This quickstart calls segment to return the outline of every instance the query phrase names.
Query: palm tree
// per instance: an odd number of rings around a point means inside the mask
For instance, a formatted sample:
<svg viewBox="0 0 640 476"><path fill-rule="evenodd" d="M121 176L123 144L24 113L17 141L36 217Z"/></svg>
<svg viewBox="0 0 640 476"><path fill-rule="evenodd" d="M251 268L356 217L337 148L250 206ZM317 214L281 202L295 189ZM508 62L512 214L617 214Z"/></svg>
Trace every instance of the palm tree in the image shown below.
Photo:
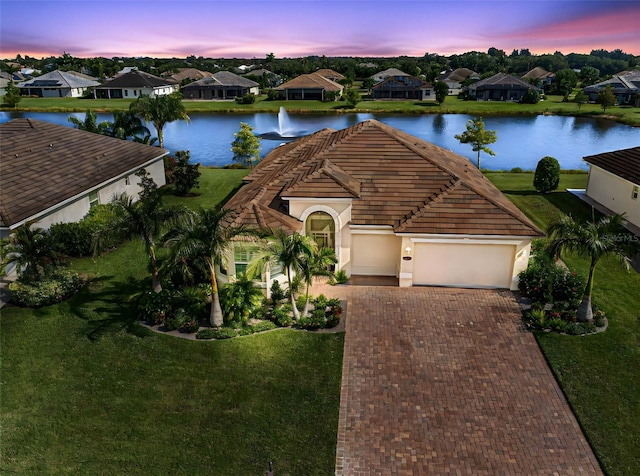
<svg viewBox="0 0 640 476"><path fill-rule="evenodd" d="M158 136L159 147L164 148L163 131L165 124L171 122L181 119L188 123L189 117L186 113L181 97L179 93L174 94L151 97L147 96L140 97L135 101L130 104L130 111L134 114L141 116L148 122L152 122L157 132Z"/></svg>
<svg viewBox="0 0 640 476"><path fill-rule="evenodd" d="M250 276L254 275L256 271L261 269L267 264L281 264L285 271L287 277L294 316L296 320L300 318L300 314L296 306L294 293L292 291L292 277L297 272L301 272L306 262L308 262L317 250L317 245L310 237L302 235L296 232L291 234L281 228L269 230L263 249L256 256L247 269L247 274Z"/></svg>
<svg viewBox="0 0 640 476"><path fill-rule="evenodd" d="M6 267L12 263L16 265L18 275L22 278L29 281L36 281L42 279L46 274L50 267L58 264L57 256L53 248L48 234L44 229L36 227L31 227L33 222L29 222L16 229L14 233L0 242L0 252L3 274Z"/></svg>
<svg viewBox="0 0 640 476"><path fill-rule="evenodd" d="M212 301L210 313L210 324L214 327L220 327L223 323L223 316L220 304L218 281L216 273L219 267L232 250L233 245L232 241L236 236L247 233L243 228L227 226L225 219L228 212L220 207L210 209L200 209L197 214L185 214L167 234L164 239L164 244L170 248L171 262L176 265L188 260L197 259L205 261L210 279L212 291Z"/></svg>
<svg viewBox="0 0 640 476"><path fill-rule="evenodd" d="M89 132L101 134L105 134L108 128L110 123L107 121L97 122L97 118L96 113L90 110L86 110L84 121L72 116L68 117L68 121L74 125L77 129Z"/></svg>
<svg viewBox="0 0 640 476"><path fill-rule="evenodd" d="M221 304L224 309L224 313L230 321L241 322L243 325L247 323L251 310L257 306L263 296L262 292L255 285L245 274L240 274L235 281L230 282L223 287L221 291Z"/></svg>
<svg viewBox="0 0 640 476"><path fill-rule="evenodd" d="M304 316L308 315L309 299L309 288L314 277L321 276L331 276L333 266L337 263L337 259L334 250L324 247L318 249L308 258L305 257L301 262L301 271L306 285L305 298L305 305L302 314Z"/></svg>
<svg viewBox="0 0 640 476"><path fill-rule="evenodd" d="M580 255L590 258L590 267L582 301L578 309L578 320L583 321L591 320L593 316L591 302L595 270L598 263L601 258L608 255L616 256L627 269L633 255L640 251L640 243L632 239L632 237L623 226L624 215L617 214L605 216L596 222L577 223L571 216L564 216L549 226L547 230L548 238L547 250L551 256L559 257L563 251L575 252Z"/></svg>
<svg viewBox="0 0 640 476"><path fill-rule="evenodd" d="M150 136L150 132L148 128L144 126L141 119L129 111L114 111L114 122L108 122L108 126L107 126L104 134L121 139L127 139L131 138L135 140L143 137Z"/></svg>

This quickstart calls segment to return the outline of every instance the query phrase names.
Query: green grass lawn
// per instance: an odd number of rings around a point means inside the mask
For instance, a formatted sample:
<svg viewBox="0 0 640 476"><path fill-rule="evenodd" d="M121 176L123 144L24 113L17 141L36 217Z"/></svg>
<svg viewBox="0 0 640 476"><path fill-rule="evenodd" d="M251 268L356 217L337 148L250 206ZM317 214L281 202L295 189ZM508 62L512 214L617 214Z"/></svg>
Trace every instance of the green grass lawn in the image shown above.
<svg viewBox="0 0 640 476"><path fill-rule="evenodd" d="M606 259L599 264L596 270L593 302L608 315L609 326L606 332L586 337L568 336L536 332L536 337L599 459L607 474L636 476L640 466L640 275L633 271L627 273L616 260ZM541 196L533 190L533 174L490 174L488 177L538 225L544 229L550 221L563 213L587 220L591 217L591 208L563 190ZM560 188L585 188L586 175L562 175ZM586 276L588 269L587 259L569 255L565 260L568 266Z"/></svg>
<svg viewBox="0 0 640 476"><path fill-rule="evenodd" d="M264 474L271 460L278 475L326 475L334 472L344 334L318 334L282 329L227 341L192 342L153 333L136 324L130 297L150 286L141 242L130 242L101 258L75 260L74 268L92 277L89 284L68 302L35 310L17 308L10 305L2 309L0 342L2 403L0 413L2 428L0 474L218 474L231 475ZM199 197L179 198L168 195L170 201L187 203L191 207L216 204L238 185L246 170L203 170Z"/></svg>

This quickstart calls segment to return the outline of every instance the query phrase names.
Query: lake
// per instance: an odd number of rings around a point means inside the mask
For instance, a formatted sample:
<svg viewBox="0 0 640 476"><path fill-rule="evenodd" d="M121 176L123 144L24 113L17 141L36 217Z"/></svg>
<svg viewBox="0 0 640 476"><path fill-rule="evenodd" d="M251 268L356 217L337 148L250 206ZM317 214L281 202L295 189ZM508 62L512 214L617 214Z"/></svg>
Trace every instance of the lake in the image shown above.
<svg viewBox="0 0 640 476"><path fill-rule="evenodd" d="M484 119L486 129L497 131L498 142L488 146L496 153L495 157L481 153L481 164L483 168L495 170L508 170L514 167L534 170L539 159L548 155L557 158L563 169L588 169L581 157L640 145L640 129L602 119L538 115L529 117L515 116L491 116ZM228 114L192 113L190 122L178 121L165 126L165 147L172 151L190 149L192 161L208 165L221 166L232 162L231 143L242 121L254 126L256 133L266 133L278 130L278 118L276 114L263 113L247 114ZM428 115L353 114L301 114L289 116L290 128L299 133L309 134L324 128L341 129L368 119L375 119L425 140L451 150L476 162L477 155L468 144L461 144L453 136L464 132L467 121L474 116L458 114ZM32 118L72 127L67 118L72 115L84 120L84 113L0 112L0 123L19 117ZM262 139L262 157L283 141ZM98 114L98 120L112 120L111 114Z"/></svg>

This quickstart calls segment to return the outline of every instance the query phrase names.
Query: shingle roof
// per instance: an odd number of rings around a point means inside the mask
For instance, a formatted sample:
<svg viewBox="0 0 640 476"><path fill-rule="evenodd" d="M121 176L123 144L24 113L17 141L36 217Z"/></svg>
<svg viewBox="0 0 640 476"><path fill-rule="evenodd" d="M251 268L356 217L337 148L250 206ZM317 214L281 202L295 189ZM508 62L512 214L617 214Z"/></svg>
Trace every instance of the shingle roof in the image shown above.
<svg viewBox="0 0 640 476"><path fill-rule="evenodd" d="M66 200L76 196L113 178L126 173L167 154L167 150L130 141L122 140L33 119L15 119L0 125L0 216L1 226L12 226Z"/></svg>
<svg viewBox="0 0 640 476"><path fill-rule="evenodd" d="M213 73L199 70L195 68L178 68L178 72L169 76L176 81L180 82L183 80L188 79L197 80L213 76Z"/></svg>
<svg viewBox="0 0 640 476"><path fill-rule="evenodd" d="M594 165L618 176L635 184L640 185L640 146L632 148L625 149L584 157L583 159L589 164Z"/></svg>
<svg viewBox="0 0 640 476"><path fill-rule="evenodd" d="M640 89L640 70L632 70L630 71L626 71L613 75L610 79L585 87L583 90L588 93L596 92L610 84L614 89L614 93L637 93Z"/></svg>
<svg viewBox="0 0 640 476"><path fill-rule="evenodd" d="M83 88L99 86L101 84L94 79L86 79L89 77L84 77L77 73L56 70L20 83L17 86L22 88L27 87L67 88Z"/></svg>
<svg viewBox="0 0 640 476"><path fill-rule="evenodd" d="M191 83L183 88L185 89L192 87L204 87L227 86L239 86L249 88L258 87L259 84L249 79L227 71L220 71L207 78L202 79Z"/></svg>
<svg viewBox="0 0 640 476"><path fill-rule="evenodd" d="M97 88L95 89L122 88L152 88L172 85L176 84L176 81L172 79L164 79L142 71L132 70L107 81Z"/></svg>
<svg viewBox="0 0 640 476"><path fill-rule="evenodd" d="M261 225L252 204L260 204L289 221L289 230L301 231L302 223L288 215L284 198L348 198L352 200L351 225L389 225L398 233L425 233L542 236L542 232L479 171L465 158L377 121L369 120L339 131L326 129L275 149L246 177L247 184L224 206L230 211L229 220L231 224L255 227Z"/></svg>
<svg viewBox="0 0 640 476"><path fill-rule="evenodd" d="M316 89L321 88L327 91L340 91L344 89L343 86L335 82L316 73L311 73L309 74L303 74L275 88L276 90L297 89Z"/></svg>
<svg viewBox="0 0 640 476"><path fill-rule="evenodd" d="M497 74L479 81L471 85L470 88L477 89L485 88L489 89L492 87L509 87L518 86L529 89L535 89L535 86L532 85L515 76L504 73L497 73Z"/></svg>
<svg viewBox="0 0 640 476"><path fill-rule="evenodd" d="M445 80L461 82L469 77L474 76L480 76L476 72L470 69L466 68L458 68L454 70L440 75L437 79L443 81Z"/></svg>
<svg viewBox="0 0 640 476"><path fill-rule="evenodd" d="M535 67L524 75L521 77L524 79L528 78L534 80L542 79L551 78L555 77L555 74L550 72L545 69L541 67Z"/></svg>
<svg viewBox="0 0 640 476"><path fill-rule="evenodd" d="M383 79L394 76L408 76L410 75L396 68L389 68L385 70L377 73L371 76L371 78L382 77Z"/></svg>

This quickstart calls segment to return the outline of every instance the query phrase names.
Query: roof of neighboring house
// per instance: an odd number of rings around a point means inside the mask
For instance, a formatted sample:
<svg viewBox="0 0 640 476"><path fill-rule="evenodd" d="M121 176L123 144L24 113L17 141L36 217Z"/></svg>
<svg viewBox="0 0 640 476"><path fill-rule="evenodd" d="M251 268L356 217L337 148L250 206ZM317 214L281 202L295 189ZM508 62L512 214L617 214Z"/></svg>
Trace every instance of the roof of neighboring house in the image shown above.
<svg viewBox="0 0 640 476"><path fill-rule="evenodd" d="M303 223L287 214L285 198L346 198L352 200L351 225L388 225L397 233L422 233L541 236L542 232L466 158L377 121L368 120L342 130L325 129L277 148L267 155L246 178L246 183L224 207L229 210L229 224L250 227L278 226L293 231L301 231Z"/></svg>
<svg viewBox="0 0 640 476"><path fill-rule="evenodd" d="M442 81L448 80L449 81L461 82L470 77L479 77L478 73L470 69L466 68L457 68L457 69L444 73L438 76L437 80Z"/></svg>
<svg viewBox="0 0 640 476"><path fill-rule="evenodd" d="M490 77L484 79L472 84L469 88L476 89L491 89L491 87L509 87L518 86L529 89L537 89L532 85L515 76L504 73L498 73Z"/></svg>
<svg viewBox="0 0 640 476"><path fill-rule="evenodd" d="M303 74L286 82L274 89L281 90L298 88L303 89L316 89L321 88L327 91L340 91L344 89L343 86L331 80L316 73L312 73L308 74Z"/></svg>
<svg viewBox="0 0 640 476"><path fill-rule="evenodd" d="M331 69L326 68L324 69L320 69L315 72L315 73L327 78L331 79L335 81L337 80L341 80L345 79L345 76Z"/></svg>
<svg viewBox="0 0 640 476"><path fill-rule="evenodd" d="M613 75L610 79L585 87L584 91L588 93L591 92L596 92L610 84L616 93L623 92L638 92L640 89L640 70L632 70L630 71L626 71Z"/></svg>
<svg viewBox="0 0 640 476"><path fill-rule="evenodd" d="M389 68L385 70L377 73L371 76L371 78L382 77L383 79L386 78L393 76L408 76L410 75L396 68Z"/></svg>
<svg viewBox="0 0 640 476"><path fill-rule="evenodd" d="M228 71L222 71L215 73L210 77L193 82L183 87L184 90L191 88L225 86L239 86L249 88L258 87L259 84L249 79Z"/></svg>
<svg viewBox="0 0 640 476"><path fill-rule="evenodd" d="M280 77L280 76L266 69L261 68L259 69L252 70L243 75L245 76L252 75L258 77L260 77L266 74L267 76Z"/></svg>
<svg viewBox="0 0 640 476"><path fill-rule="evenodd" d="M213 73L199 70L195 68L178 68L178 73L170 75L170 78L174 79L175 81L180 82L186 79L197 80L213 76Z"/></svg>
<svg viewBox="0 0 640 476"><path fill-rule="evenodd" d="M404 89L432 89L433 87L431 84L417 77L407 75L398 77L394 76L389 77L382 81L372 86L372 90Z"/></svg>
<svg viewBox="0 0 640 476"><path fill-rule="evenodd" d="M93 78L80 73L55 70L37 77L19 83L18 86L22 88L27 87L67 88L82 88L98 86L101 84Z"/></svg>
<svg viewBox="0 0 640 476"><path fill-rule="evenodd" d="M64 201L76 196L113 178L126 173L167 154L167 150L126 140L122 140L33 119L19 118L0 125L0 142L2 146L0 153L0 226L12 226Z"/></svg>
<svg viewBox="0 0 640 476"><path fill-rule="evenodd" d="M631 148L589 156L582 158L589 164L594 165L603 169L635 184L640 185L640 146Z"/></svg>
<svg viewBox="0 0 640 476"><path fill-rule="evenodd" d="M555 74L541 67L535 67L522 76L522 79L541 80L549 78L555 78Z"/></svg>
<svg viewBox="0 0 640 476"><path fill-rule="evenodd" d="M176 81L172 79L164 79L139 70L131 70L131 71L121 74L105 82L96 89L123 88L151 88L167 86L176 84Z"/></svg>
<svg viewBox="0 0 640 476"><path fill-rule="evenodd" d="M10 80L14 77L9 73L4 71L0 71L0 78L6 79L8 80Z"/></svg>

